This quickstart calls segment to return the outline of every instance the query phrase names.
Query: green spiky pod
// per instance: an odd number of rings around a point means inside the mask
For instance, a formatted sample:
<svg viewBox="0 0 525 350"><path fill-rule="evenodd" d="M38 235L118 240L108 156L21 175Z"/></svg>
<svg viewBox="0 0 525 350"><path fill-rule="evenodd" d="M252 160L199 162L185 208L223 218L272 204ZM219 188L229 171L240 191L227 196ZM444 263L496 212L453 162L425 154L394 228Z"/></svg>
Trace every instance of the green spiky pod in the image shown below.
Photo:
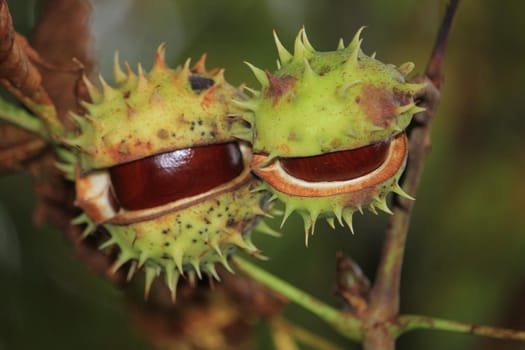
<svg viewBox="0 0 525 350"><path fill-rule="evenodd" d="M408 83L405 79L415 66L409 62L398 67L380 62L374 55L368 57L361 49L360 29L346 48L341 40L337 50L328 52L317 52L309 42L303 27L295 40L294 55L287 51L274 32L275 39L279 55L278 70L272 73L248 64L262 87L262 91L253 91L250 100L235 102L245 111L240 115L252 128L248 138L246 131L236 135L251 142L255 153L253 168L256 174L266 182L265 187L285 204L285 219L294 209L304 217L306 231L313 233L314 223L318 217L327 217L331 224L336 217L341 224L345 220L351 228L352 212L368 207L375 212L376 207L390 213L386 203L386 195L392 191L404 194L397 183L406 163L406 139L403 132L410 122L413 115L423 109L415 104L414 97L424 85ZM316 157L350 151L370 152L365 148L383 143L387 146L381 148L381 163L363 173L347 177L319 176L314 180L295 177L286 170L285 161L305 159L313 165ZM320 159L315 168L318 173L334 164ZM352 166L351 154L341 156Z"/></svg>
<svg viewBox="0 0 525 350"><path fill-rule="evenodd" d="M251 191L261 183L250 173L251 150L233 136L230 115L239 111L231 102L232 98L242 96L238 89L228 84L224 79L222 70L207 71L204 66L204 57L190 70L189 59L181 69L169 69L164 62L164 46L160 45L152 71L146 74L140 66L136 75L127 66L127 73L122 72L116 59L115 66L116 87L111 87L101 78L102 92L85 78L92 102L83 104L87 112L85 116L73 115L79 127L77 135L63 142L70 147L70 151L61 149L62 163L58 166L76 181L76 205L85 210L73 223L85 225L84 236L95 232L106 233L109 237L102 249L117 247L120 253L113 267L114 272L125 264L129 267L129 279L140 268L146 273L146 296L156 276L163 275L174 299L178 277L187 275L201 277L203 272L218 279L214 264L220 263L230 270L227 258L239 248L255 256L261 255L251 240L251 233L264 211L265 194ZM210 184L205 179L223 171L226 178ZM134 192L136 185L143 187L138 194L129 196L118 187ZM276 234L261 222L259 231L269 234ZM161 197L161 202L151 202L150 191ZM206 156L217 147L219 160ZM181 196L188 186L197 190ZM153 180L143 181L142 177L151 175ZM169 201L163 198L170 191ZM166 175L157 175L166 170ZM222 159L227 165L219 164Z"/></svg>
<svg viewBox="0 0 525 350"><path fill-rule="evenodd" d="M127 225L121 225L106 223L101 225L110 237L100 248L104 249L116 245L121 253L111 269L115 272L126 263L131 262L127 278L131 278L137 269L144 269L146 277L146 298L149 293L149 288L156 277L163 275L167 286L175 296L177 282L182 275L195 275L200 279L204 273L219 280L214 264L219 263L231 271L227 258L239 248L255 256L260 256L260 252L251 241L251 233L257 223L257 216L263 214L260 208L263 196L252 191L258 182L253 181L235 191L224 193L212 199L197 204L156 218ZM86 225L86 234L91 234L97 226L85 212L73 222ZM265 233L264 223L260 231Z"/></svg>
<svg viewBox="0 0 525 350"><path fill-rule="evenodd" d="M239 91L224 80L224 70L207 71L204 67L204 56L192 70L188 59L183 67L171 70L164 62L164 45L160 45L152 69L147 75L140 64L136 75L126 63L126 72L122 71L118 62L118 56L115 56L115 87L111 86L100 76L102 91L98 90L89 80L85 79L92 102L81 102L88 113L84 116L72 115L79 125L80 134L64 141L80 150L80 161L82 174L93 169L106 168L113 165L131 161L174 149L225 142L232 139L231 123L226 117L231 111L230 99L239 96ZM198 94L192 89L190 78L194 73L212 80L214 85Z"/></svg>

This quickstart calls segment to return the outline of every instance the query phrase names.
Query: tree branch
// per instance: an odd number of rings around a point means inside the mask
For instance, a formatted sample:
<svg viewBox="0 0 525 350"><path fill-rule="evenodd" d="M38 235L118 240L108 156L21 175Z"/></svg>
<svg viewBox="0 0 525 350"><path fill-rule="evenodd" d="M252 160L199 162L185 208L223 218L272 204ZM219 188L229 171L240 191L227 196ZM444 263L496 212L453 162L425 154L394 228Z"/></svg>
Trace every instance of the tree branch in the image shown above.
<svg viewBox="0 0 525 350"><path fill-rule="evenodd" d="M370 294L369 313L365 327L366 331L364 346L365 350L386 350L395 348L394 336L386 329L388 321L397 318L399 310L399 294L401 271L410 219L414 202L395 196L392 216L387 229L383 250L375 282ZM407 193L414 195L417 191L423 170L423 166L431 147L430 137L432 120L437 109L443 73L443 64L448 36L454 15L460 0L450 0L429 63L426 74L427 88L420 97L420 105L426 107L426 111L420 113L414 117L413 128L410 133L409 150L409 160L405 175L404 188Z"/></svg>

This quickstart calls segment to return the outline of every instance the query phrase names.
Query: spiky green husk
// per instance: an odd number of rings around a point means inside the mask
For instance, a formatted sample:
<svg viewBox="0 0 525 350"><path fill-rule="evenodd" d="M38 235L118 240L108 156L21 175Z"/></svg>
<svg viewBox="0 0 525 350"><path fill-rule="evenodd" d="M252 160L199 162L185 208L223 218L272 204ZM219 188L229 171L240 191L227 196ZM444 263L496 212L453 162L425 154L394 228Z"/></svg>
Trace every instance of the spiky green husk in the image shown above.
<svg viewBox="0 0 525 350"><path fill-rule="evenodd" d="M304 222L305 236L305 240L307 245L309 236L314 234L316 221L321 218L325 218L331 227L335 227L335 219L343 227L345 223L353 234L353 214L356 212L362 212L365 208L376 214L378 210L391 214L387 204L387 196L391 191L407 198L411 198L401 188L398 183L400 177L404 170L404 166L402 166L395 175L382 183L354 192L328 196L318 197L305 197L295 196L283 193L277 190L265 182L260 188L270 192L273 200L277 199L284 204L284 211L281 226L285 223L289 216L294 212L300 214Z"/></svg>
<svg viewBox="0 0 525 350"><path fill-rule="evenodd" d="M111 87L101 78L102 92L85 78L92 103L82 103L87 112L85 116L72 115L79 127L79 134L63 141L80 149L80 164L82 172L111 166L171 150L230 141L234 138L231 131L231 123L227 116L232 113L230 100L238 95L238 90L224 81L222 69L213 73L205 71L203 63L199 61L197 68L190 69L188 60L184 66L176 69L169 69L164 62L164 46L160 46L152 70L146 74L140 65L135 75L127 65L127 73L121 71L117 57L115 64L115 87ZM202 91L193 91L189 79L192 73L212 79L215 85Z"/></svg>
<svg viewBox="0 0 525 350"><path fill-rule="evenodd" d="M252 182L234 191L226 193L181 210L173 212L157 218L128 225L102 224L111 237L102 247L118 246L120 254L112 269L115 271L127 262L131 262L131 275L136 268L144 267L146 274L147 289L157 275L164 274L168 287L175 293L176 281L180 275L187 273L196 273L199 278L203 272L218 278L215 268L215 263L220 263L230 270L227 259L239 247L248 253L258 257L259 251L251 241L251 232L256 223L258 216L262 214L261 206L265 195L260 192L252 191L258 184L256 180ZM94 231L95 226L86 214L82 214L74 223L87 225L85 233L87 235ZM268 234L274 234L263 225L260 230Z"/></svg>
<svg viewBox="0 0 525 350"><path fill-rule="evenodd" d="M316 155L341 150L353 149L386 139L407 128L413 114L421 110L414 102L414 94L424 87L420 84L410 84L405 82L405 76L413 69L413 64L407 63L398 68L392 65L387 65L363 53L360 48L361 40L358 32L348 47L340 46L336 51L326 52L318 52L310 45L303 28L296 39L293 56L286 50L275 35L281 68L272 74L249 65L263 87L261 92L256 92L250 101L238 101L238 105L246 110L242 117L252 125L254 131L249 139L253 144L255 152L270 154L271 157L291 157ZM238 137L246 139L246 133L239 133Z"/></svg>

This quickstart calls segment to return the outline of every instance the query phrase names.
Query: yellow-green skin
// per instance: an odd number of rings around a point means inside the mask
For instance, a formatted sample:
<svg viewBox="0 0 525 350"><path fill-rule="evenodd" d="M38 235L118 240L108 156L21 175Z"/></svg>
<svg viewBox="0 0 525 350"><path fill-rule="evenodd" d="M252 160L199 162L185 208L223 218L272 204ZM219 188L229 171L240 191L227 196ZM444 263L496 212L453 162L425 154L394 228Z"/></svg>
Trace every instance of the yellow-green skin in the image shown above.
<svg viewBox="0 0 525 350"><path fill-rule="evenodd" d="M145 270L164 272L169 288L175 288L170 283L175 283L179 276L185 272L196 272L199 278L203 272L217 277L214 264L220 263L228 267L227 257L240 248L253 255L258 255L259 251L251 242L251 232L256 223L264 197L264 193L251 191L257 186L258 181L253 181L237 190L221 194L216 197L178 211L172 212L157 218L128 225L102 224L111 237L103 246L103 248L117 245L120 250L120 255L114 266L115 271L125 263L131 261L139 267L144 266ZM88 225L88 229L94 229L94 224L84 213L75 223Z"/></svg>
<svg viewBox="0 0 525 350"><path fill-rule="evenodd" d="M131 161L171 150L225 142L233 140L230 121L226 116L233 113L231 99L240 95L238 89L225 82L222 70L212 74L203 70L198 74L214 81L214 86L201 92L193 91L189 79L191 73L188 60L184 68L170 69L164 63L162 46L151 72L145 74L140 66L137 76L129 68L127 74L123 73L117 62L115 66L116 87L110 87L101 77L102 93L86 80L92 101L83 105L87 111L86 116L74 116L81 129L81 133L65 142L80 149L80 163L82 173Z"/></svg>
<svg viewBox="0 0 525 350"><path fill-rule="evenodd" d="M414 67L408 63L399 68L381 62L364 54L360 49L359 32L348 47L340 46L338 50L329 52L316 52L308 41L303 28L296 39L294 56L290 54L275 37L280 57L280 69L271 74L250 66L263 86L263 90L247 102L238 103L248 111L242 116L253 125L252 141L255 152L269 154L271 158L312 156L335 151L352 149L382 141L398 133L407 127L413 114L421 109L414 104L413 95L423 87L418 84L406 84L404 75Z"/></svg>
<svg viewBox="0 0 525 350"><path fill-rule="evenodd" d="M279 56L277 72L271 73L249 65L262 87L262 91L252 91L253 97L247 101L237 101L238 105L246 111L241 116L251 127L251 134L238 127L237 136L252 142L254 152L268 155L266 161L258 165L263 168L271 163L275 158L315 156L336 151L354 149L383 141L400 133L408 126L413 115L423 109L414 103L414 95L423 88L423 84L410 84L405 81L405 77L413 68L413 63L406 63L398 67L387 65L363 53L360 48L360 29L346 48L341 41L337 51L319 52L310 45L303 27L296 38L293 55L286 50L274 33ZM332 227L336 218L340 224L346 223L353 232L352 221L353 212L366 208L377 214L376 208L391 214L385 199L391 191L409 198L400 187L398 181L404 169L404 163L391 178L374 186L359 191L328 196L304 197L280 192L267 183L261 187L271 193L273 199L279 199L285 206L283 223L292 212L297 211L304 219L306 241L314 231L317 218L325 217Z"/></svg>
<svg viewBox="0 0 525 350"><path fill-rule="evenodd" d="M122 72L117 61L115 67L116 88L111 87L101 78L102 92L84 79L93 103L83 103L88 113L84 116L73 115L79 127L77 136L64 140L76 153L62 152L63 163L60 167L66 171L69 178L75 178L75 168L80 165L80 177L106 171L109 167L168 151L196 146L235 141L228 116L237 109L231 103L232 98L241 96L238 90L224 81L222 70L212 73L205 70L202 58L190 72L189 61L181 68L171 70L164 64L164 47L160 46L151 73L145 74L140 66L137 76L128 68L127 74ZM258 255L260 251L251 243L251 232L263 210L265 194L250 191L261 182L252 177L231 190L206 199L198 203L154 218L128 224L113 224L108 222L100 224L111 237L102 247L118 246L120 253L113 267L114 272L129 261L129 276L142 267L146 273L146 294L155 277L162 273L174 299L177 280L180 275L188 273L200 277L202 272L218 277L215 271L215 263L221 263L229 269L227 259L238 247L253 255ZM191 73L214 81L213 86L193 91L189 79ZM73 223L86 225L85 235L91 234L98 227L86 213L82 213ZM275 234L263 225L262 232Z"/></svg>

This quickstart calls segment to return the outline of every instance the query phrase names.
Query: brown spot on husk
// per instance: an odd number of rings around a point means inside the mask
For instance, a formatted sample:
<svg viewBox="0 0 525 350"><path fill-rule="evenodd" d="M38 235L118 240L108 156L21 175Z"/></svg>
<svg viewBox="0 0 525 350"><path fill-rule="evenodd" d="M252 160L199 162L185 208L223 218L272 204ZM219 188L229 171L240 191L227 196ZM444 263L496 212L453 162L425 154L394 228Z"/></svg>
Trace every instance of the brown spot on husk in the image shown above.
<svg viewBox="0 0 525 350"><path fill-rule="evenodd" d="M266 97L271 97L273 100L273 105L276 105L279 101L288 91L294 87L297 79L291 76L279 77L272 75L269 71L265 71L270 83L268 90L266 92Z"/></svg>
<svg viewBox="0 0 525 350"><path fill-rule="evenodd" d="M377 86L370 84L365 84L361 90L361 101L360 105L362 110L374 125L384 128L388 126L393 119L397 116L397 106L395 94L390 90L384 87Z"/></svg>
<svg viewBox="0 0 525 350"><path fill-rule="evenodd" d="M406 105L412 102L412 95L408 92L404 92L396 88L393 89L394 95L395 102L396 100L400 106Z"/></svg>
<svg viewBox="0 0 525 350"><path fill-rule="evenodd" d="M169 136L169 132L165 129L159 129L157 133L157 136L161 139L167 139Z"/></svg>

